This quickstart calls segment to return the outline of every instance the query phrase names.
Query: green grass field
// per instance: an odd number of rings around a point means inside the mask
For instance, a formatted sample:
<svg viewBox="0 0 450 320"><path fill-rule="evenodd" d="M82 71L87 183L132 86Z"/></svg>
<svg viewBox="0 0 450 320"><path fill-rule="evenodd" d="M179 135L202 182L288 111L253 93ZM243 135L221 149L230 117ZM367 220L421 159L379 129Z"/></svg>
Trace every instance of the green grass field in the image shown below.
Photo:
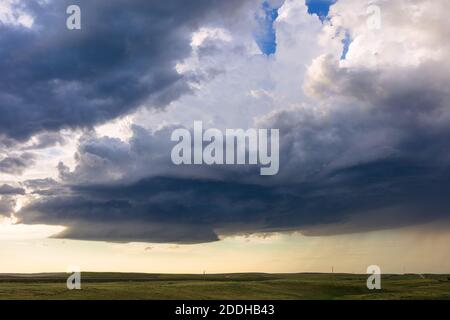
<svg viewBox="0 0 450 320"><path fill-rule="evenodd" d="M181 299L185 300L196 299L235 299L239 300L260 299L279 299L283 300L312 299L450 299L450 277L446 275L383 275L382 280L382 290L369 291L366 287L367 275L339 274L252 274L190 275L101 273L82 273L82 290L67 290L66 285L67 274L0 274L0 300L17 299L54 299L58 300L83 299L99 299L106 300L115 299L140 300Z"/></svg>

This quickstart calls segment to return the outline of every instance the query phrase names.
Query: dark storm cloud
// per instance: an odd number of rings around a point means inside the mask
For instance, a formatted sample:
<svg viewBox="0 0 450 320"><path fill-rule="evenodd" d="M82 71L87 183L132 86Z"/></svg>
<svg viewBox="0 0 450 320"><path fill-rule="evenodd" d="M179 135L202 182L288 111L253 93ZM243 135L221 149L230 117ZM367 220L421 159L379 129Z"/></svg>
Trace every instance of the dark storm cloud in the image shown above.
<svg viewBox="0 0 450 320"><path fill-rule="evenodd" d="M23 173L26 169L35 163L35 155L32 153L26 152L19 155L14 155L8 156L0 160L0 172L15 175L19 175Z"/></svg>
<svg viewBox="0 0 450 320"><path fill-rule="evenodd" d="M81 238L117 241L181 242L185 243L217 240L215 228L237 224L241 226L246 224L251 227L270 224L269 212L289 210L289 206L294 203L293 198L262 187L236 183L170 178L149 178L130 185L74 187L72 195L65 197L56 197L35 202L19 215L24 223L46 223L51 224L62 223L70 228L63 236L77 239ZM135 226L147 226L147 233L135 232ZM110 232L114 227L121 230L122 236L117 237L116 232ZM91 224L97 228L84 228ZM153 232L160 227L163 232Z"/></svg>
<svg viewBox="0 0 450 320"><path fill-rule="evenodd" d="M1 196L0 199L0 216L9 217L10 217L12 212L13 212L15 204L15 200L10 196Z"/></svg>
<svg viewBox="0 0 450 320"><path fill-rule="evenodd" d="M36 141L35 141L30 145L24 148L24 150L30 150L43 149L59 145L63 145L65 143L65 139L64 138L60 133L56 132L46 132L35 137Z"/></svg>
<svg viewBox="0 0 450 320"><path fill-rule="evenodd" d="M143 0L135 1L116 0L112 1L90 0L77 0L39 1L34 0L19 2L21 10L34 17L34 25L30 29L0 22L0 135L16 139L25 139L38 132L65 128L88 127L127 113L144 103L154 107L162 107L188 90L183 78L174 70L175 62L190 54L190 34L203 22L211 20L220 21L233 18L233 12L246 2L235 0L229 1L209 0L187 1L182 0L154 1ZM80 5L82 14L82 30L69 31L66 27L66 8L72 4Z"/></svg>
<svg viewBox="0 0 450 320"><path fill-rule="evenodd" d="M191 243L216 240L219 235L252 232L301 230L308 234L318 235L355 232L397 227L431 221L448 216L449 201L446 192L450 187L450 172L440 158L450 147L450 131L442 130L437 133L429 128L418 129L415 122L389 122L383 117L377 118L378 109L350 116L345 108L328 117L316 117L305 111L281 113L274 118L272 125L281 129L281 171L277 177L260 177L248 168L228 169L214 167L202 168L203 174L209 170L216 171L218 179L199 178L195 167L184 167L184 173L195 178L169 177L152 177L130 182L110 180L120 172L125 177L136 176L135 169L144 175L158 174L161 167L169 161L168 131L150 133L136 126L129 145L117 139L95 138L86 140L79 148L77 169L66 176L66 183L71 185L69 193L56 195L34 202L17 215L25 223L63 224L70 228L60 237L93 240L171 242ZM109 175L109 183L96 184L93 180ZM401 132L401 139L394 136L396 130ZM140 231L135 233L136 225Z"/></svg>
<svg viewBox="0 0 450 320"><path fill-rule="evenodd" d="M43 179L37 179L27 180L23 183L29 188L34 189L45 189L54 188L59 186L59 183L53 179L51 178L47 178Z"/></svg>
<svg viewBox="0 0 450 320"><path fill-rule="evenodd" d="M396 227L430 221L447 216L450 203L445 190L450 186L450 173L445 171L439 172L440 178L436 179L437 172L399 159L356 166L333 172L319 181L285 186L261 186L239 182L229 182L208 180L158 177L142 180L132 184L108 186L104 185L76 186L69 195L52 197L34 202L17 216L25 223L63 224L70 228L60 237L80 239L123 241L175 242L186 243L211 241L217 239L219 234L232 234L236 233L299 230L308 230L318 226L343 223L362 216L362 223L347 225L346 233ZM325 233L319 227L313 234ZM336 233L340 231L326 230L327 234Z"/></svg>
<svg viewBox="0 0 450 320"><path fill-rule="evenodd" d="M263 127L280 128L280 174L272 177L261 177L249 167L174 167L169 160L171 127L153 133L135 126L129 143L117 139L89 137L82 141L77 154L77 168L72 172L63 165L61 171L64 184L71 190L34 201L16 215L25 223L43 223L69 226L61 237L115 241L145 241L191 243L217 240L220 235L243 233L299 230L311 235L326 235L392 228L423 223L449 217L450 201L446 191L450 189L450 172L448 163L450 146L450 125L445 115L448 109L448 89L430 80L435 65L428 65L409 72L407 76L416 78L414 83L407 84L402 69L393 69L372 78L372 82L366 81L367 73L340 74L336 81L342 89L332 94L347 96L341 106L329 109L326 114L318 114L308 109L297 109L280 112L269 118ZM378 88L379 92L366 87L371 83Z"/></svg>
<svg viewBox="0 0 450 320"><path fill-rule="evenodd" d="M23 195L25 194L25 190L22 188L15 187L5 184L4 184L0 186L0 195Z"/></svg>
<svg viewBox="0 0 450 320"><path fill-rule="evenodd" d="M29 190L30 188L30 193L45 196L59 195L63 195L66 191L64 187L58 182L51 178L46 178L44 179L39 179L27 180L22 183L25 185Z"/></svg>

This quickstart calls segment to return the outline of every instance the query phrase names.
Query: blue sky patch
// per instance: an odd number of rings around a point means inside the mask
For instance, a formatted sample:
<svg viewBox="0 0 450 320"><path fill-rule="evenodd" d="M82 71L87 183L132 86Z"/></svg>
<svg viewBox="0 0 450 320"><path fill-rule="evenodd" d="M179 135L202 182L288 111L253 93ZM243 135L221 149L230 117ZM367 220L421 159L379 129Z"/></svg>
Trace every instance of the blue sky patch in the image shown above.
<svg viewBox="0 0 450 320"><path fill-rule="evenodd" d="M351 37L348 31L347 31L343 40L342 41L343 47L343 51L341 56L341 60L345 60L346 58L347 52L348 54L349 47L352 41Z"/></svg>
<svg viewBox="0 0 450 320"><path fill-rule="evenodd" d="M328 15L331 4L332 5L337 1L335 0L306 0L306 4L308 7L308 13L311 14L315 14L323 21Z"/></svg>
<svg viewBox="0 0 450 320"><path fill-rule="evenodd" d="M266 55L270 55L276 53L276 33L273 25L278 16L278 11L279 7L272 7L268 1L264 1L262 5L263 15L257 15L256 18L258 25L258 30L254 33L255 40L261 51L263 53Z"/></svg>

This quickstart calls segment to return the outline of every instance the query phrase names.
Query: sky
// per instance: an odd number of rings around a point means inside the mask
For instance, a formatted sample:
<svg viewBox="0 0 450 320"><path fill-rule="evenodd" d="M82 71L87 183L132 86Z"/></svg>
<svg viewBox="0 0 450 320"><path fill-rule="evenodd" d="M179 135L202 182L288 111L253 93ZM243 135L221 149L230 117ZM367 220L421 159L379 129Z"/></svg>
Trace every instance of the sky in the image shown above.
<svg viewBox="0 0 450 320"><path fill-rule="evenodd" d="M369 265L378 265L385 273L450 273L450 204L446 192L450 186L449 156L450 132L449 84L450 72L448 35L450 29L445 0L430 1L292 0L217 0L181 1L3 0L0 5L0 256L0 272L64 272L70 266L79 266L81 270L184 273L245 272L364 272ZM180 127L192 131L194 121L202 121L205 128L279 129L279 174L263 177L253 165L174 165L170 157L174 144L170 135ZM74 4L81 8L81 30L67 30L67 6Z"/></svg>

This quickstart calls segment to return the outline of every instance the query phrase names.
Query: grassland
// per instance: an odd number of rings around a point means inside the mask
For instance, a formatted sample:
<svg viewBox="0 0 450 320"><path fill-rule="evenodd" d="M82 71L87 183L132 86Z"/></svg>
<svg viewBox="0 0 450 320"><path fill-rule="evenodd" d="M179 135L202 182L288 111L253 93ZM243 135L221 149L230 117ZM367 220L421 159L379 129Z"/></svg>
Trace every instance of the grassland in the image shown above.
<svg viewBox="0 0 450 320"><path fill-rule="evenodd" d="M67 274L21 274L0 274L0 300L14 299L79 300L103 299L149 300L178 299L186 300L231 299L236 300L263 299L298 300L309 299L450 299L450 277L446 275L382 275L382 290L371 291L366 288L367 275L337 274L263 274L256 273L238 274L204 275L185 275L121 273L82 273L82 290L67 290L66 285Z"/></svg>

